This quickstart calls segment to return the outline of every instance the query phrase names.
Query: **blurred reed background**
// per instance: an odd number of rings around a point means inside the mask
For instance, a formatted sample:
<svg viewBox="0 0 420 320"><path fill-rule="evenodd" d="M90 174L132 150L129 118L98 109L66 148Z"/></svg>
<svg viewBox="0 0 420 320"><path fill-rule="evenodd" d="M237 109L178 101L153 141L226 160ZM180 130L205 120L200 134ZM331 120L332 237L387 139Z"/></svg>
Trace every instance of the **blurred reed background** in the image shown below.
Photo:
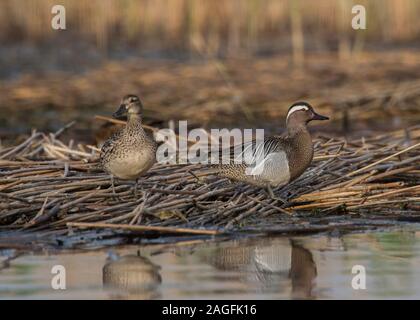
<svg viewBox="0 0 420 320"><path fill-rule="evenodd" d="M255 126L260 122L266 129L270 118L274 131L290 104L299 100L307 100L335 118L326 127L345 132L388 128L390 124L399 127L418 122L420 118L420 19L420 0L125 0L0 0L0 111L0 137L14 137L17 132L26 134L32 127L41 130L56 130L69 121L76 119L79 127L89 133L91 120L95 114L110 115L121 97L129 92L138 94L144 99L148 119L169 120L186 119L199 125L226 125ZM352 30L352 7L358 3L366 7L367 30ZM52 30L52 7L59 4L66 8L66 30Z"/></svg>
<svg viewBox="0 0 420 320"><path fill-rule="evenodd" d="M411 43L420 39L420 0L320 0L316 1L290 0L234 0L224 1L202 0L23 0L1 0L0 5L0 38L3 44L24 41L35 44L41 44L54 38L63 36L63 32L55 32L50 26L51 16L51 7L56 4L62 4L66 7L67 26L66 35L79 40L87 40L105 52L117 44L123 44L146 50L173 50L185 52L195 52L198 50L212 55L250 54L285 49L295 50L295 59L298 60L303 48L314 50L337 50L342 57L351 50L351 42L359 50L366 44L372 45L394 43ZM363 4L367 9L367 30L355 33L351 28L351 7L356 4Z"/></svg>

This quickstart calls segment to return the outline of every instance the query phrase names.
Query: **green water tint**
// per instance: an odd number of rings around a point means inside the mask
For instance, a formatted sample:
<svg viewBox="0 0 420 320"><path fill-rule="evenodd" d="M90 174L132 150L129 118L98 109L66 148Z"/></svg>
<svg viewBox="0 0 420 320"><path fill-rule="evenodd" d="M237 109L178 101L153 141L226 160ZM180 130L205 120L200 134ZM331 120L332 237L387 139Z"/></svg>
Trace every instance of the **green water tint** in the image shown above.
<svg viewBox="0 0 420 320"><path fill-rule="evenodd" d="M10 266L0 270L0 298L7 299L21 298L52 299L67 299L71 298L92 299L189 299L194 298L227 299L287 299L291 298L320 299L342 298L347 299L380 299L401 298L416 299L420 298L420 232L415 229L400 231L346 235L342 237L331 237L323 235L290 238L280 237L247 239L180 245L128 246L117 249L53 255L23 255L9 262ZM51 268L58 264L65 266L67 290L52 290L51 285ZM352 269L354 265L363 265L366 271L366 290L356 290L352 288ZM6 258L4 250L2 260Z"/></svg>

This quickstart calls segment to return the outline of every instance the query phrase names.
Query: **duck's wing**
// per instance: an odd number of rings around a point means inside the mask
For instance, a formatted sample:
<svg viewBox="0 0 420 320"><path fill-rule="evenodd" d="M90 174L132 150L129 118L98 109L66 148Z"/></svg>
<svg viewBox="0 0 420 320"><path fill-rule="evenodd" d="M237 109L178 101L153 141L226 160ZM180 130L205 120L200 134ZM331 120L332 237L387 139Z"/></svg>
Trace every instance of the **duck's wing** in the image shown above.
<svg viewBox="0 0 420 320"><path fill-rule="evenodd" d="M217 164L213 162L215 156L218 164L240 164L255 165L262 162L264 159L267 160L268 156L280 152L284 152L287 144L285 142L283 137L279 136L270 136L272 137L267 137L263 140L258 140L254 139L243 143L232 146L228 148L223 148L220 144L217 149L213 149L208 153L209 159L211 156L212 164Z"/></svg>
<svg viewBox="0 0 420 320"><path fill-rule="evenodd" d="M105 154L111 152L115 145L115 141L117 141L120 137L122 133L122 131L120 130L111 135L103 144L101 150L101 154Z"/></svg>
<svg viewBox="0 0 420 320"><path fill-rule="evenodd" d="M268 137L263 140L254 140L235 146L231 147L231 155L235 161L240 161L240 159L244 160L248 164L254 164L259 163L264 160L276 153L280 152L284 152L285 146L284 139L278 136L271 136L273 137Z"/></svg>

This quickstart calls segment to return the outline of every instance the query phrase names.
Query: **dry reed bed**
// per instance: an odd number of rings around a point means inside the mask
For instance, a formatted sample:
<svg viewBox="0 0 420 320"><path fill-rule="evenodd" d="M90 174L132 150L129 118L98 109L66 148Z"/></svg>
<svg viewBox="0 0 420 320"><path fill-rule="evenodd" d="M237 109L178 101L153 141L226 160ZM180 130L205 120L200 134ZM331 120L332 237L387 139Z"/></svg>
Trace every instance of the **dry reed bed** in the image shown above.
<svg viewBox="0 0 420 320"><path fill-rule="evenodd" d="M420 216L420 126L386 134L351 140L321 136L314 139L316 151L313 165L298 179L288 186L275 190L276 195L288 201L286 203L270 198L264 190L239 183L230 183L227 179L211 176L200 176L205 167L197 164L180 166L158 164L141 180L137 197L133 191L133 182L116 181L116 198L113 194L109 177L98 168L96 148L88 145L76 144L72 141L65 145L58 137L65 128L53 134L35 132L21 144L0 150L0 230L27 230L47 232L50 236L66 234L67 230L81 227L121 229L128 231L160 233L174 233L211 235L238 230L251 230L262 232L276 229L282 232L323 231L339 228L358 228L368 225L381 225L380 221L387 221L386 226L397 220L416 221Z"/></svg>

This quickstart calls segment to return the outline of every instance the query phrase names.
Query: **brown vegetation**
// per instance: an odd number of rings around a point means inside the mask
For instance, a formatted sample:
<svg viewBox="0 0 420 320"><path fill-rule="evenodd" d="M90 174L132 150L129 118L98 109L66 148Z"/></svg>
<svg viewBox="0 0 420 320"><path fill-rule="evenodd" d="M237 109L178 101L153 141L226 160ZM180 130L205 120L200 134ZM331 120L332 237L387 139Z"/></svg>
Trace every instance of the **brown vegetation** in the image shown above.
<svg viewBox="0 0 420 320"><path fill-rule="evenodd" d="M4 149L0 153L0 195L2 199L0 209L0 229L5 230L32 230L49 239L66 234L70 228L92 228L120 230L150 234L160 233L185 233L208 235L242 231L291 233L357 229L368 227L395 225L396 221L418 221L420 205L420 166L420 127L351 140L321 136L315 139L316 154L313 164L299 179L287 186L275 190L276 195L287 201L270 198L264 190L213 176L199 178L203 165L169 165L157 164L141 180L137 197L133 192L133 182L118 181L115 188L116 196L111 189L109 177L98 168L96 147L73 143L65 144L59 140L60 131L49 135L38 132L19 145ZM92 240L102 237L100 232Z"/></svg>
<svg viewBox="0 0 420 320"><path fill-rule="evenodd" d="M61 74L31 75L12 81L2 81L0 87L0 105L4 114L2 128L12 128L12 137L16 136L16 128L23 128L25 133L34 127L44 131L54 131L65 123L77 119L79 128L85 128L84 134L92 134L92 115L112 115L121 97L128 93L134 93L140 96L146 109L145 120L156 119L165 121L181 119L206 127L234 126L241 127L261 127L278 133L283 126L284 117L290 104L299 100L307 100L323 113L329 115L332 121L322 126L323 130L342 129L350 133L365 129L377 129L379 125L397 128L407 124L418 124L420 113L420 59L418 54L402 51L392 53L364 53L350 65L337 63L330 55L308 55L305 71L297 72L291 67L290 56L275 56L270 58L182 63L138 59L125 62L108 62L101 67L82 74Z"/></svg>

